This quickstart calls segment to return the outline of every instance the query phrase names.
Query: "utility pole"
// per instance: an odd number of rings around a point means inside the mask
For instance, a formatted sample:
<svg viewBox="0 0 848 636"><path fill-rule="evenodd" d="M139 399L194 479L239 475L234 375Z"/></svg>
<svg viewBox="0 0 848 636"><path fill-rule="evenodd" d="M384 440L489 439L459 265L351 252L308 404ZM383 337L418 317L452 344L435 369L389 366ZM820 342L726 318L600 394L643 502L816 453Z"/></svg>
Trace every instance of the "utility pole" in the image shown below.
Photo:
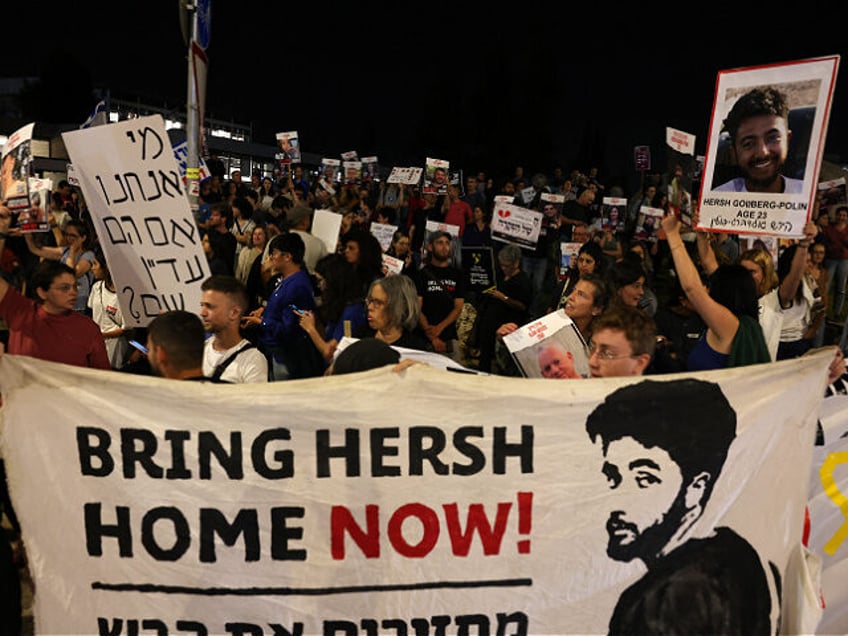
<svg viewBox="0 0 848 636"><path fill-rule="evenodd" d="M188 69L186 120L186 147L187 151L186 176L187 194L192 212L197 213L198 203L200 168L200 136L203 119L203 106L205 102L206 72L207 60L205 51L209 43L211 8L211 0L179 0L181 27L188 49L187 59Z"/></svg>

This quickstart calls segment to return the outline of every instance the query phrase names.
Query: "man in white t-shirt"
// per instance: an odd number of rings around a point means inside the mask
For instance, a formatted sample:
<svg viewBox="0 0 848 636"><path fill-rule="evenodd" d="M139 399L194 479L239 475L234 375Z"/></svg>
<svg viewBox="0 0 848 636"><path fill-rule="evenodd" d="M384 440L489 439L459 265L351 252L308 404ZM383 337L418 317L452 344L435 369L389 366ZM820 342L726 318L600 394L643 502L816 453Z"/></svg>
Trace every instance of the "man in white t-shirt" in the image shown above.
<svg viewBox="0 0 848 636"><path fill-rule="evenodd" d="M310 273L314 271L317 261L328 253L324 241L310 233L310 227L312 216L312 208L306 204L298 203L286 212L286 217L290 231L299 235L303 240L305 248L304 259L304 263Z"/></svg>
<svg viewBox="0 0 848 636"><path fill-rule="evenodd" d="M248 306L248 299L244 284L234 277L223 275L213 275L202 283L201 317L205 330L212 334L205 342L203 361L203 375L232 383L255 383L268 381L268 370L266 357L251 343L242 337L240 330L241 317Z"/></svg>

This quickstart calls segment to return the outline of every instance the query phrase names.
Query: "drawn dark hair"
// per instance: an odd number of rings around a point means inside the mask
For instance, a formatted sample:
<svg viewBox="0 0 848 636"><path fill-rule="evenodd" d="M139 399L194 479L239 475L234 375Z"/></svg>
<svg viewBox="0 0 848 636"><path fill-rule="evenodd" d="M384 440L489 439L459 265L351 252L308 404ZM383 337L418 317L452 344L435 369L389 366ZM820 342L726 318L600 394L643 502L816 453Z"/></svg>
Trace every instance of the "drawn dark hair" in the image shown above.
<svg viewBox="0 0 848 636"><path fill-rule="evenodd" d="M702 471L710 474L701 502L705 504L722 469L736 432L736 414L718 384L696 379L682 379L669 381L646 380L614 391L588 416L586 430L593 444L600 436L605 454L612 441L629 436L647 448L663 448L680 468L685 485Z"/></svg>

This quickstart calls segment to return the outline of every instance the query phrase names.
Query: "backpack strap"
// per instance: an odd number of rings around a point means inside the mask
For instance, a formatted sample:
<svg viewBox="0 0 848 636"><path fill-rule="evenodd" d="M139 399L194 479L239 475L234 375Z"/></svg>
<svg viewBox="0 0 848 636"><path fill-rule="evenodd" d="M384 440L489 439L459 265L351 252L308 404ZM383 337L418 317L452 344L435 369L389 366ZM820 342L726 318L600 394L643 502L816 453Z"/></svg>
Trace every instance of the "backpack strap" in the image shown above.
<svg viewBox="0 0 848 636"><path fill-rule="evenodd" d="M238 349L216 366L213 373L210 377L213 381L219 381L226 368L233 362L238 355L245 351L256 348L254 344L248 343L247 345Z"/></svg>

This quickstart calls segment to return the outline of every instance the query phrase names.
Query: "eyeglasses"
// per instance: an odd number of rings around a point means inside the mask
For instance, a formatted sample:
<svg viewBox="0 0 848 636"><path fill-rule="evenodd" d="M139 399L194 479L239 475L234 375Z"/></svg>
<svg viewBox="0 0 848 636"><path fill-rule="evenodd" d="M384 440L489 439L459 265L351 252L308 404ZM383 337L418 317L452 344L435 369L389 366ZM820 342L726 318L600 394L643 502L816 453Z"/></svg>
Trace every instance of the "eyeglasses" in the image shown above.
<svg viewBox="0 0 848 636"><path fill-rule="evenodd" d="M373 304L377 307L383 307L387 304L386 300L379 299L371 297L367 297L365 300L366 307Z"/></svg>
<svg viewBox="0 0 848 636"><path fill-rule="evenodd" d="M611 361L619 359L636 357L634 355L622 354L617 354L614 350L603 347L599 348L593 343L589 345L589 357L596 355L599 360L604 361Z"/></svg>
<svg viewBox="0 0 848 636"><path fill-rule="evenodd" d="M80 238L80 235L78 234L73 234L65 232L63 234L64 237L69 238L74 238L72 239Z"/></svg>
<svg viewBox="0 0 848 636"><path fill-rule="evenodd" d="M66 284L58 285L52 288L63 293L66 293L72 290L78 290L80 286L76 283L72 284Z"/></svg>

